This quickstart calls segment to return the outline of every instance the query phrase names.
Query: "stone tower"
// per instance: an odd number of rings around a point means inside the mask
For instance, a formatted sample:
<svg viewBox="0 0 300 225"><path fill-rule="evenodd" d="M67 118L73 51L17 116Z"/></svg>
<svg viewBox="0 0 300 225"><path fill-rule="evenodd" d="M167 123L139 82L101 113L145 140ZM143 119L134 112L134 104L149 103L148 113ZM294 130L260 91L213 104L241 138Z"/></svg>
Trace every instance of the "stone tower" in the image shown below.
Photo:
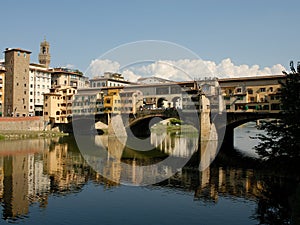
<svg viewBox="0 0 300 225"><path fill-rule="evenodd" d="M49 42L45 41L47 40L45 38L44 41L40 43L40 48L39 59L39 63L45 65L46 68L49 68L50 62L50 57L51 59L50 52L50 46Z"/></svg>
<svg viewBox="0 0 300 225"><path fill-rule="evenodd" d="M5 77L5 85L4 116L29 116L29 100L30 102L29 83L30 79L29 76L29 72L30 56L31 52L26 50L20 49L11 49L7 48L4 53L5 53L5 70L6 68Z"/></svg>

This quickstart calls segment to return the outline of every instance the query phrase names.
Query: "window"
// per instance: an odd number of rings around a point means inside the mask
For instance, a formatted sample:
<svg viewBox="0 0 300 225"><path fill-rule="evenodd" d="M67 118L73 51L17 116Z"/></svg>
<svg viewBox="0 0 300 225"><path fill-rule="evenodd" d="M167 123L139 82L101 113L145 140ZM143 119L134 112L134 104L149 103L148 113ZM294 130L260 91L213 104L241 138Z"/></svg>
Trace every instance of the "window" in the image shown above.
<svg viewBox="0 0 300 225"><path fill-rule="evenodd" d="M226 110L228 110L232 107L230 105L226 105Z"/></svg>
<svg viewBox="0 0 300 225"><path fill-rule="evenodd" d="M236 91L238 93L242 92L242 89L241 88L237 88Z"/></svg>
<svg viewBox="0 0 300 225"><path fill-rule="evenodd" d="M248 94L253 94L253 90L252 89L248 89Z"/></svg>
<svg viewBox="0 0 300 225"><path fill-rule="evenodd" d="M265 92L266 90L266 88L260 88L260 92Z"/></svg>
<svg viewBox="0 0 300 225"><path fill-rule="evenodd" d="M26 87L26 83L24 83L24 87Z"/></svg>
<svg viewBox="0 0 300 225"><path fill-rule="evenodd" d="M33 92L31 90L30 95L33 95Z"/></svg>
<svg viewBox="0 0 300 225"><path fill-rule="evenodd" d="M30 102L33 102L33 99L30 99Z"/></svg>

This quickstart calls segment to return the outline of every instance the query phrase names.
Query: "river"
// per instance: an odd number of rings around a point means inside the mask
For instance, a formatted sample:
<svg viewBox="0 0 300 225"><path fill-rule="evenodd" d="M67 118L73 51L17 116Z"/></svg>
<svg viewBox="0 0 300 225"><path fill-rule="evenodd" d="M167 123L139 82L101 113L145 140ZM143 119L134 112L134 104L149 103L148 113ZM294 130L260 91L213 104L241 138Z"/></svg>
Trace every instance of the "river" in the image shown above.
<svg viewBox="0 0 300 225"><path fill-rule="evenodd" d="M166 165L154 169L148 165L162 162L171 155L175 159L187 158L197 150L192 146L197 146L194 135L175 132L167 135L153 135L149 141L153 144L159 142L158 147L148 152L138 152L128 148L123 149L121 140L112 139L104 135L91 137L85 137L89 144L82 150L74 137L64 137L49 139L42 139L1 141L0 148L0 193L2 218L0 224L14 223L19 224L144 224L189 224L202 224L206 225L221 224L239 225L244 224L300 224L300 185L295 181L286 178L272 176L248 167L226 165L214 162L201 171L196 168ZM252 123L248 126L237 128L235 132L235 146L245 154L255 156L249 136L256 133ZM161 179L153 179L159 174Z"/></svg>

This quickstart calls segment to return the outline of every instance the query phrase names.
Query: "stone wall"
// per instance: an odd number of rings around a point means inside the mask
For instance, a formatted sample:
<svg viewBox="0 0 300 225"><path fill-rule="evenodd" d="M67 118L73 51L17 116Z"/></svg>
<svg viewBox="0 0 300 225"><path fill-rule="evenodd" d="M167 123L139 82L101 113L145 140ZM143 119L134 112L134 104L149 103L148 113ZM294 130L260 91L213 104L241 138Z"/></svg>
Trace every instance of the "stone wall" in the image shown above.
<svg viewBox="0 0 300 225"><path fill-rule="evenodd" d="M0 119L0 131L40 131L44 130L44 122L43 117L3 117L1 118Z"/></svg>

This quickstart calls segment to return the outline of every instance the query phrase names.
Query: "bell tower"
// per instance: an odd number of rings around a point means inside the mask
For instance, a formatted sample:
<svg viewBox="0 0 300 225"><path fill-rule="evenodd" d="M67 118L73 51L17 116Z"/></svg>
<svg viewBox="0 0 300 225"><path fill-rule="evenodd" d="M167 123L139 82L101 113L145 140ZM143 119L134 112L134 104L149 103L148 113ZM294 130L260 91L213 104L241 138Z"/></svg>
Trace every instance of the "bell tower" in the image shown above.
<svg viewBox="0 0 300 225"><path fill-rule="evenodd" d="M40 48L39 59L39 63L45 65L46 68L49 68L51 56L50 55L50 51L49 53L50 46L49 42L46 41L46 38L44 38L44 41L40 43Z"/></svg>

